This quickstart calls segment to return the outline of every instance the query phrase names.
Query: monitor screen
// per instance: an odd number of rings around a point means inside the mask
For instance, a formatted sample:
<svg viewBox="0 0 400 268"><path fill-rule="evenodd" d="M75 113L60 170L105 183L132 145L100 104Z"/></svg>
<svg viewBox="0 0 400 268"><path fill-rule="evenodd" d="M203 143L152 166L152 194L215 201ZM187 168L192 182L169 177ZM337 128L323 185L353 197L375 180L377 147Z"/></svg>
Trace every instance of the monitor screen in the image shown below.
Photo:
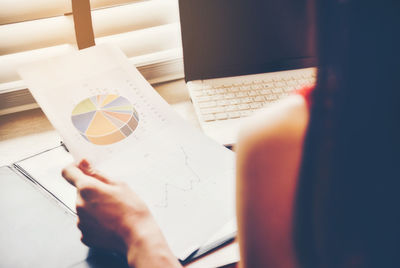
<svg viewBox="0 0 400 268"><path fill-rule="evenodd" d="M315 27L314 8L312 0L257 0L253 1L243 0L179 0L180 15L184 56L185 76L186 81L259 73L310 67L316 66L315 47Z"/></svg>

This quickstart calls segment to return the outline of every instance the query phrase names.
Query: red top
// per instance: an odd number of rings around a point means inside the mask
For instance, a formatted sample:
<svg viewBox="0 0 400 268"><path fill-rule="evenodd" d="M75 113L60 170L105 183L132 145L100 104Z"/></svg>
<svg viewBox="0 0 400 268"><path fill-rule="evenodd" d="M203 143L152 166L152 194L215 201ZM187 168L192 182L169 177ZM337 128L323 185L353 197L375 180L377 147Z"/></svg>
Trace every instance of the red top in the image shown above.
<svg viewBox="0 0 400 268"><path fill-rule="evenodd" d="M306 86L302 88L295 91L295 93L303 96L306 101L307 105L308 108L310 109L312 102L311 98L311 94L315 87L314 85L310 86Z"/></svg>

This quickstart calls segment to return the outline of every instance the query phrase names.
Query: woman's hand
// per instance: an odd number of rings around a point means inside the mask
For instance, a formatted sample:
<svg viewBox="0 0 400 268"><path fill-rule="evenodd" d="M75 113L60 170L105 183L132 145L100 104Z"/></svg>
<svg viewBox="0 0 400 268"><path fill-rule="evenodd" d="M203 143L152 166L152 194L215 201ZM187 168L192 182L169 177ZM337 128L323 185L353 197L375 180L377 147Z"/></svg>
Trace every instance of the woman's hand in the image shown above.
<svg viewBox="0 0 400 268"><path fill-rule="evenodd" d="M171 252L159 228L146 205L125 183L113 181L103 176L91 168L90 164L86 160L82 160L78 166L71 165L62 171L62 175L66 180L77 188L78 193L76 207L78 218L78 227L82 233L82 242L88 246L111 250L126 254L129 264L136 267L180 267L180 264Z"/></svg>

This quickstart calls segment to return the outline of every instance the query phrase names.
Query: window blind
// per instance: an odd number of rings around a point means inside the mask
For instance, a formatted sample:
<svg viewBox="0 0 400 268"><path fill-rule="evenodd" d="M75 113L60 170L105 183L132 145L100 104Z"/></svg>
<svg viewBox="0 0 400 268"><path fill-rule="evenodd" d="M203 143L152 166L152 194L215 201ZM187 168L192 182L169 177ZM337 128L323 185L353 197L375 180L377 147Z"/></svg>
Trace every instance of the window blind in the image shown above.
<svg viewBox="0 0 400 268"><path fill-rule="evenodd" d="M131 61L151 83L155 83L183 77L183 68L177 0L153 0L143 1L121 0L91 0L91 15L96 44L105 43L113 43L120 47ZM21 65L41 59L62 54L71 49L76 49L76 43L73 19L71 11L71 0L1 0L0 5L0 55L0 114L16 111L23 109L35 107L34 100L19 77L16 71Z"/></svg>

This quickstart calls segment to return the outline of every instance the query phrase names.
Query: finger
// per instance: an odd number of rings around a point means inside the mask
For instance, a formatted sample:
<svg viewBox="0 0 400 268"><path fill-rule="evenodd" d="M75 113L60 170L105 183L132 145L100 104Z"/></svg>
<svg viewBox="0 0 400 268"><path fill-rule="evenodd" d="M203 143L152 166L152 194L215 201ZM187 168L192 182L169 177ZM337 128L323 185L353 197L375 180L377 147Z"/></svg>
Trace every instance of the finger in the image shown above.
<svg viewBox="0 0 400 268"><path fill-rule="evenodd" d="M94 241L96 237L85 227L81 227L80 229L81 233L81 242L86 245L86 246L91 247L95 246L95 241Z"/></svg>
<svg viewBox="0 0 400 268"><path fill-rule="evenodd" d="M85 159L82 159L78 166L81 171L85 174L89 176L93 177L104 183L109 184L113 184L113 182L109 179L93 168L91 164Z"/></svg>
<svg viewBox="0 0 400 268"><path fill-rule="evenodd" d="M91 196L83 197L79 191L77 196L75 209L76 211L76 215L77 215L79 219L86 221L92 221L96 222L95 218L96 212L96 211L91 203L91 201L85 201L93 197L93 195Z"/></svg>
<svg viewBox="0 0 400 268"><path fill-rule="evenodd" d="M78 216L79 217L83 214L85 210L85 205L84 207L85 203L84 200L80 194L79 191L77 197L76 201L76 205L75 207L76 213Z"/></svg>
<svg viewBox="0 0 400 268"><path fill-rule="evenodd" d="M79 168L72 164L62 170L62 176L72 185L78 188L81 185L89 183L92 181L97 181L92 178L84 174Z"/></svg>
<svg viewBox="0 0 400 268"><path fill-rule="evenodd" d="M71 184L71 185L76 186L76 185L80 179L81 173L77 167L75 165L71 164L63 169L61 174L64 179Z"/></svg>
<svg viewBox="0 0 400 268"><path fill-rule="evenodd" d="M96 245L96 239L98 235L98 233L96 236L97 231L96 224L92 220L84 219L79 218L77 225L78 229L80 230L82 235L81 237L81 241L86 245L91 247Z"/></svg>
<svg viewBox="0 0 400 268"><path fill-rule="evenodd" d="M78 215L77 225L78 229L82 231L82 232L86 232L96 229L96 225L98 224L96 220L88 214L83 214L85 215Z"/></svg>
<svg viewBox="0 0 400 268"><path fill-rule="evenodd" d="M81 239L80 239L83 244L89 247L93 247L94 244L91 241L88 237L89 236L82 233L81 234Z"/></svg>

